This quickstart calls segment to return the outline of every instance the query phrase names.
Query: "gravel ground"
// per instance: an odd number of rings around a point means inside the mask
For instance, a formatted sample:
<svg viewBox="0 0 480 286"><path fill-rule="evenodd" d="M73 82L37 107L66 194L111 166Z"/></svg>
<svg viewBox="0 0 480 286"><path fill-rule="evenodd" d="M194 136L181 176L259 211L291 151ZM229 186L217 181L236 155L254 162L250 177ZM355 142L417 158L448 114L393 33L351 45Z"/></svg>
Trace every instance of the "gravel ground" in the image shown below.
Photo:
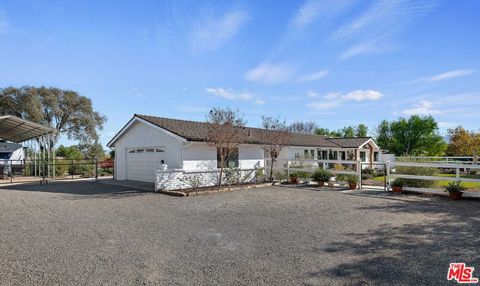
<svg viewBox="0 0 480 286"><path fill-rule="evenodd" d="M168 196L96 183L77 182L49 185L20 185L0 188L0 285L275 285L445 285L449 262L464 262L480 270L480 201L453 202L437 198L391 195L361 192L317 191L306 189L274 187L182 198Z"/></svg>

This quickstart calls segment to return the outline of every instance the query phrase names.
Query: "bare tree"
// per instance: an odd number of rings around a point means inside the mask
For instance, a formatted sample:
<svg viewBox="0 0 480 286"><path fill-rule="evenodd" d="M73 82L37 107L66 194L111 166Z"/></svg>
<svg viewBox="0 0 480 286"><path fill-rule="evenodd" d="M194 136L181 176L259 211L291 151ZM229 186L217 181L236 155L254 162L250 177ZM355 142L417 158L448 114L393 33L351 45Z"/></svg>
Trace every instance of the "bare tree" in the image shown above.
<svg viewBox="0 0 480 286"><path fill-rule="evenodd" d="M267 130L263 132L259 132L259 136L262 143L262 148L265 152L269 154L270 160L270 169L269 180L273 182L273 166L281 152L289 143L291 136L292 136L287 127L284 121L279 120L281 119L275 118L262 116L262 128Z"/></svg>
<svg viewBox="0 0 480 286"><path fill-rule="evenodd" d="M208 127L207 142L210 146L215 147L217 151L218 162L220 171L218 181L218 187L220 188L222 184L222 178L225 166L226 168L230 157L237 155L238 157L238 146L245 141L246 133L244 128L246 123L243 118L243 115L238 110L233 110L228 108L224 109L218 108L213 108L207 116Z"/></svg>
<svg viewBox="0 0 480 286"><path fill-rule="evenodd" d="M316 123L312 121L308 121L302 122L303 121L298 121L289 125L288 128L289 131L295 133L310 134L314 134L317 127Z"/></svg>

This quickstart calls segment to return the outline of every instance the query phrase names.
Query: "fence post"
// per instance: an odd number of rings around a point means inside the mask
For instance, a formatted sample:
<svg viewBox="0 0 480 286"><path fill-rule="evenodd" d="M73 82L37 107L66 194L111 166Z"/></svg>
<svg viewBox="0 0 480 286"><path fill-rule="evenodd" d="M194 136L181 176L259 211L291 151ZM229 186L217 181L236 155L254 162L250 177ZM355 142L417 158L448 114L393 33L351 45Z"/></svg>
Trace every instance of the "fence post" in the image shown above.
<svg viewBox="0 0 480 286"><path fill-rule="evenodd" d="M74 177L74 161L75 160L71 159L71 169L70 167L71 173L71 178L73 181Z"/></svg>
<svg viewBox="0 0 480 286"><path fill-rule="evenodd" d="M390 173L391 169L390 162L389 159L387 162L386 160L385 166L386 168L385 177L388 187L387 185L387 189L390 185Z"/></svg>
<svg viewBox="0 0 480 286"><path fill-rule="evenodd" d="M95 166L95 178L97 182L98 180L98 158L96 157L94 158Z"/></svg>
<svg viewBox="0 0 480 286"><path fill-rule="evenodd" d="M460 181L460 169L458 166L456 169L456 181Z"/></svg>
<svg viewBox="0 0 480 286"><path fill-rule="evenodd" d="M358 183L359 189L362 189L363 188L362 183L362 170L361 161L359 160L357 160L357 173L358 179L359 185Z"/></svg>
<svg viewBox="0 0 480 286"><path fill-rule="evenodd" d="M290 174L290 160L287 160L287 180L289 180Z"/></svg>

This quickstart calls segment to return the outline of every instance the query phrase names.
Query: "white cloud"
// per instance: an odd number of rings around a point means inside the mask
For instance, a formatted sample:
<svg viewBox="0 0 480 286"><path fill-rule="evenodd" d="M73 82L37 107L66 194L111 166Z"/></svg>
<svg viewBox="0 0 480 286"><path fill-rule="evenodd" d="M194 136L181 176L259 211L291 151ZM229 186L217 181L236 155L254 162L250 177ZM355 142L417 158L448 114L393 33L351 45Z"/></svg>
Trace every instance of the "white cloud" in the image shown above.
<svg viewBox="0 0 480 286"><path fill-rule="evenodd" d="M330 100L335 99L341 96L341 93L335 92L331 92L333 93L329 93L323 96L324 99Z"/></svg>
<svg viewBox="0 0 480 286"><path fill-rule="evenodd" d="M247 21L249 18L248 12L244 10L234 10L224 14L220 18L214 19L210 18L206 19L197 25L194 29L191 39L194 50L213 50L220 47L236 35L241 28Z"/></svg>
<svg viewBox="0 0 480 286"><path fill-rule="evenodd" d="M438 110L433 109L433 105L431 101L423 100L416 104L412 108L406 109L402 111L402 114L407 115L432 115L442 113Z"/></svg>
<svg viewBox="0 0 480 286"><path fill-rule="evenodd" d="M307 0L295 13L290 22L290 27L296 29L300 29L304 28L319 19L323 19L334 16L343 11L351 5L354 2L350 0Z"/></svg>
<svg viewBox="0 0 480 286"><path fill-rule="evenodd" d="M261 99L255 99L254 102L254 104L259 106L265 104L265 101Z"/></svg>
<svg viewBox="0 0 480 286"><path fill-rule="evenodd" d="M245 93L237 93L232 90L233 89L213 88L208 88L207 87L206 92L215 96L230 100L242 100L247 101L252 100L252 95L249 93L243 92Z"/></svg>
<svg viewBox="0 0 480 286"><path fill-rule="evenodd" d="M261 105L265 104L265 100L258 98L257 98L250 93L246 92L235 92L234 90L230 89L226 89L217 87L217 88L210 87L205 90L206 93L225 99L235 101L246 101L251 102L256 105Z"/></svg>
<svg viewBox="0 0 480 286"><path fill-rule="evenodd" d="M369 101L376 101L380 99L383 95L381 92L373 90L355 90L345 94L337 93L330 93L322 97L325 100L313 102L307 104L308 108L316 110L322 110L335 108L347 102L351 102L352 101L356 102Z"/></svg>
<svg viewBox="0 0 480 286"><path fill-rule="evenodd" d="M437 6L437 0L392 0L388 1L377 1L368 9L362 14L349 23L341 27L331 34L331 39L338 41L347 41L355 43L340 55L340 59L345 59L360 55L376 53L383 53L395 49L395 36L406 29L406 27L420 17L426 14L432 10Z"/></svg>
<svg viewBox="0 0 480 286"><path fill-rule="evenodd" d="M328 74L328 70L323 70L310 74L303 75L296 79L298 80L295 81L300 82L311 82L319 80L323 78Z"/></svg>
<svg viewBox="0 0 480 286"><path fill-rule="evenodd" d="M380 42L376 40L370 40L355 44L350 47L342 53L339 57L340 60L345 60L357 56L361 55L380 54L389 51L394 50L395 46L387 42Z"/></svg>
<svg viewBox="0 0 480 286"><path fill-rule="evenodd" d="M245 77L246 80L260 82L268 84L277 84L285 81L291 78L294 72L294 69L288 65L284 63L275 64L267 63L262 63L256 67L246 72Z"/></svg>
<svg viewBox="0 0 480 286"><path fill-rule="evenodd" d="M415 82L435 82L453 79L470 75L476 72L475 70L467 69L460 69L458 70L454 70L450 71L440 74L427 77L414 81Z"/></svg>
<svg viewBox="0 0 480 286"><path fill-rule="evenodd" d="M310 91L307 91L307 96L311 98L315 98L320 96L320 94L312 90L308 90Z"/></svg>
<svg viewBox="0 0 480 286"><path fill-rule="evenodd" d="M348 93L342 96L342 98L346 100L363 101L367 100L374 101L378 100L379 99L383 96L380 92L373 90L356 90Z"/></svg>

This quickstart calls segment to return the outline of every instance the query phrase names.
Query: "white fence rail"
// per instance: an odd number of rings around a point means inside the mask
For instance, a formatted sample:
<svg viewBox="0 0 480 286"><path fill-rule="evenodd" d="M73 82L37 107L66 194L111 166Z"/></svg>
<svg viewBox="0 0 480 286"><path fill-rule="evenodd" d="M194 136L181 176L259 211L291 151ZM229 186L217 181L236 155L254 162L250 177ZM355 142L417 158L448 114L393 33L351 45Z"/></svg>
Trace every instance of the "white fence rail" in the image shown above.
<svg viewBox="0 0 480 286"><path fill-rule="evenodd" d="M387 166L387 181L390 182L394 179L398 178L419 180L438 181L447 181L452 182L456 181L480 183L480 178L474 178L462 177L462 169L465 174L467 170L480 170L480 165L476 165L471 162L466 163L452 162L412 162L397 161L393 162L386 162ZM455 169L455 177L441 176L417 175L396 173L392 173L391 170L395 170L396 167L422 167L426 168L449 169ZM422 188L407 187L404 189L411 190L422 190ZM423 190L431 191L433 188L424 188Z"/></svg>

